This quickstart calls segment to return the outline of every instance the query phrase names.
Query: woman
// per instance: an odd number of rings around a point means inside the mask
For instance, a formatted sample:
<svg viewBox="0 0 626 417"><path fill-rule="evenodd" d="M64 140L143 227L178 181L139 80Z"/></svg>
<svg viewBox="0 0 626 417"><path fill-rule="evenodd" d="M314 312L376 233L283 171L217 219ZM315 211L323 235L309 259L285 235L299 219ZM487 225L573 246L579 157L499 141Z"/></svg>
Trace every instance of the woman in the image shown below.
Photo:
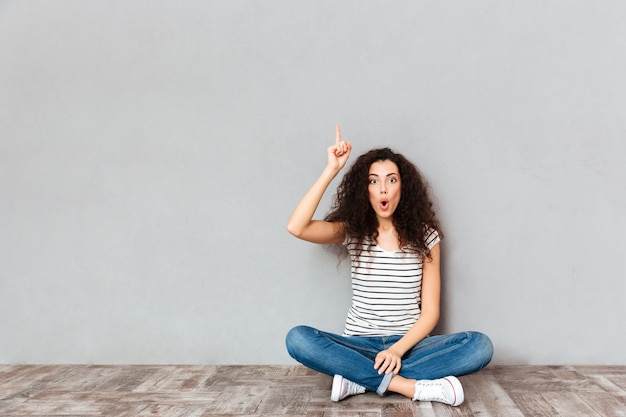
<svg viewBox="0 0 626 417"><path fill-rule="evenodd" d="M335 144L327 149L327 165L321 175L295 208L288 224L288 232L301 239L318 244L343 244L350 254L353 296L343 335L336 335L305 326L297 326L288 333L286 341L288 351L293 358L311 369L334 376L331 397L334 402L370 390L382 395L388 392L399 393L413 400L437 401L456 406L464 402L463 386L456 377L478 371L490 362L493 350L489 337L477 332L466 332L448 335L430 336L440 317L440 242L442 235L433 211L426 183L414 165L401 155L386 148L373 150L359 157L344 177L338 188L333 207L324 220L313 220L313 216L328 185L347 163L351 150L351 143L342 140L337 126Z"/></svg>

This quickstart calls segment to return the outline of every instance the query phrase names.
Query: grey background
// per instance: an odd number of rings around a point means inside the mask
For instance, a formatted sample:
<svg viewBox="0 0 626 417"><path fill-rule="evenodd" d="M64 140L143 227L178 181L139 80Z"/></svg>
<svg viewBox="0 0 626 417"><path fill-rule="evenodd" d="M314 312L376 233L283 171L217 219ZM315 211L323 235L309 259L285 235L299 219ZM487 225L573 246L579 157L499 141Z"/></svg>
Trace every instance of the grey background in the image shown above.
<svg viewBox="0 0 626 417"><path fill-rule="evenodd" d="M350 297L348 270L328 249L296 240L284 230L292 209L321 171L338 122L357 155L375 146L389 145L414 161L431 182L446 236L443 247L444 313L439 331L480 330L493 337L496 363L565 364L626 364L624 235L626 123L626 4L618 1L232 1L0 1L0 363L169 363L246 364L292 363L283 346L284 334L295 324L308 324L340 333ZM327 211L330 193L321 204L319 217Z"/></svg>

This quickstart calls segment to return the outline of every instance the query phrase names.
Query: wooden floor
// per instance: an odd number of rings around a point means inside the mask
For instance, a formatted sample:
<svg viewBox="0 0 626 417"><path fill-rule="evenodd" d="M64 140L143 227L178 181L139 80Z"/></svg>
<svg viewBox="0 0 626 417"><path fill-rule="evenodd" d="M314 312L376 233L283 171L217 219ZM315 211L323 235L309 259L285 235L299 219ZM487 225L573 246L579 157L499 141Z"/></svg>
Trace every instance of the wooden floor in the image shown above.
<svg viewBox="0 0 626 417"><path fill-rule="evenodd" d="M370 392L334 403L329 400L332 379L298 366L94 366L81 365L55 366L36 365L0 366L0 416L306 416L504 416L626 416L626 367L597 367L575 366L553 367L517 366L491 366L476 375L461 377L467 401L458 408L436 403L411 401L398 395L380 397Z"/></svg>

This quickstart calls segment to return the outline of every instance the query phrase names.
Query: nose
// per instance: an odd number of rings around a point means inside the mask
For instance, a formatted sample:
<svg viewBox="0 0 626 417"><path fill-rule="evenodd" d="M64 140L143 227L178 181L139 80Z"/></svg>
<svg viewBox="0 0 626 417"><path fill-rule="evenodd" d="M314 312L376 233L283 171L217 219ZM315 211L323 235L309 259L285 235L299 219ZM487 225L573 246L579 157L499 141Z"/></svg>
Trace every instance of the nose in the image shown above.
<svg viewBox="0 0 626 417"><path fill-rule="evenodd" d="M380 189L380 193L383 194L387 194L386 186L384 182L383 182Z"/></svg>

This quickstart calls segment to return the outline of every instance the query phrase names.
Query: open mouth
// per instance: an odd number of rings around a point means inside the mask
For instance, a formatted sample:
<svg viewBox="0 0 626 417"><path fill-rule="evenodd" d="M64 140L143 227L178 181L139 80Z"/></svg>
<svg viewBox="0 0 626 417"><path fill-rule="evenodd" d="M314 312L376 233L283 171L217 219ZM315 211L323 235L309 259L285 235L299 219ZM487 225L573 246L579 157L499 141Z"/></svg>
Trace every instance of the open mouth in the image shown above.
<svg viewBox="0 0 626 417"><path fill-rule="evenodd" d="M382 210L387 210L389 206L389 204L388 200L381 200L380 202L380 206Z"/></svg>

